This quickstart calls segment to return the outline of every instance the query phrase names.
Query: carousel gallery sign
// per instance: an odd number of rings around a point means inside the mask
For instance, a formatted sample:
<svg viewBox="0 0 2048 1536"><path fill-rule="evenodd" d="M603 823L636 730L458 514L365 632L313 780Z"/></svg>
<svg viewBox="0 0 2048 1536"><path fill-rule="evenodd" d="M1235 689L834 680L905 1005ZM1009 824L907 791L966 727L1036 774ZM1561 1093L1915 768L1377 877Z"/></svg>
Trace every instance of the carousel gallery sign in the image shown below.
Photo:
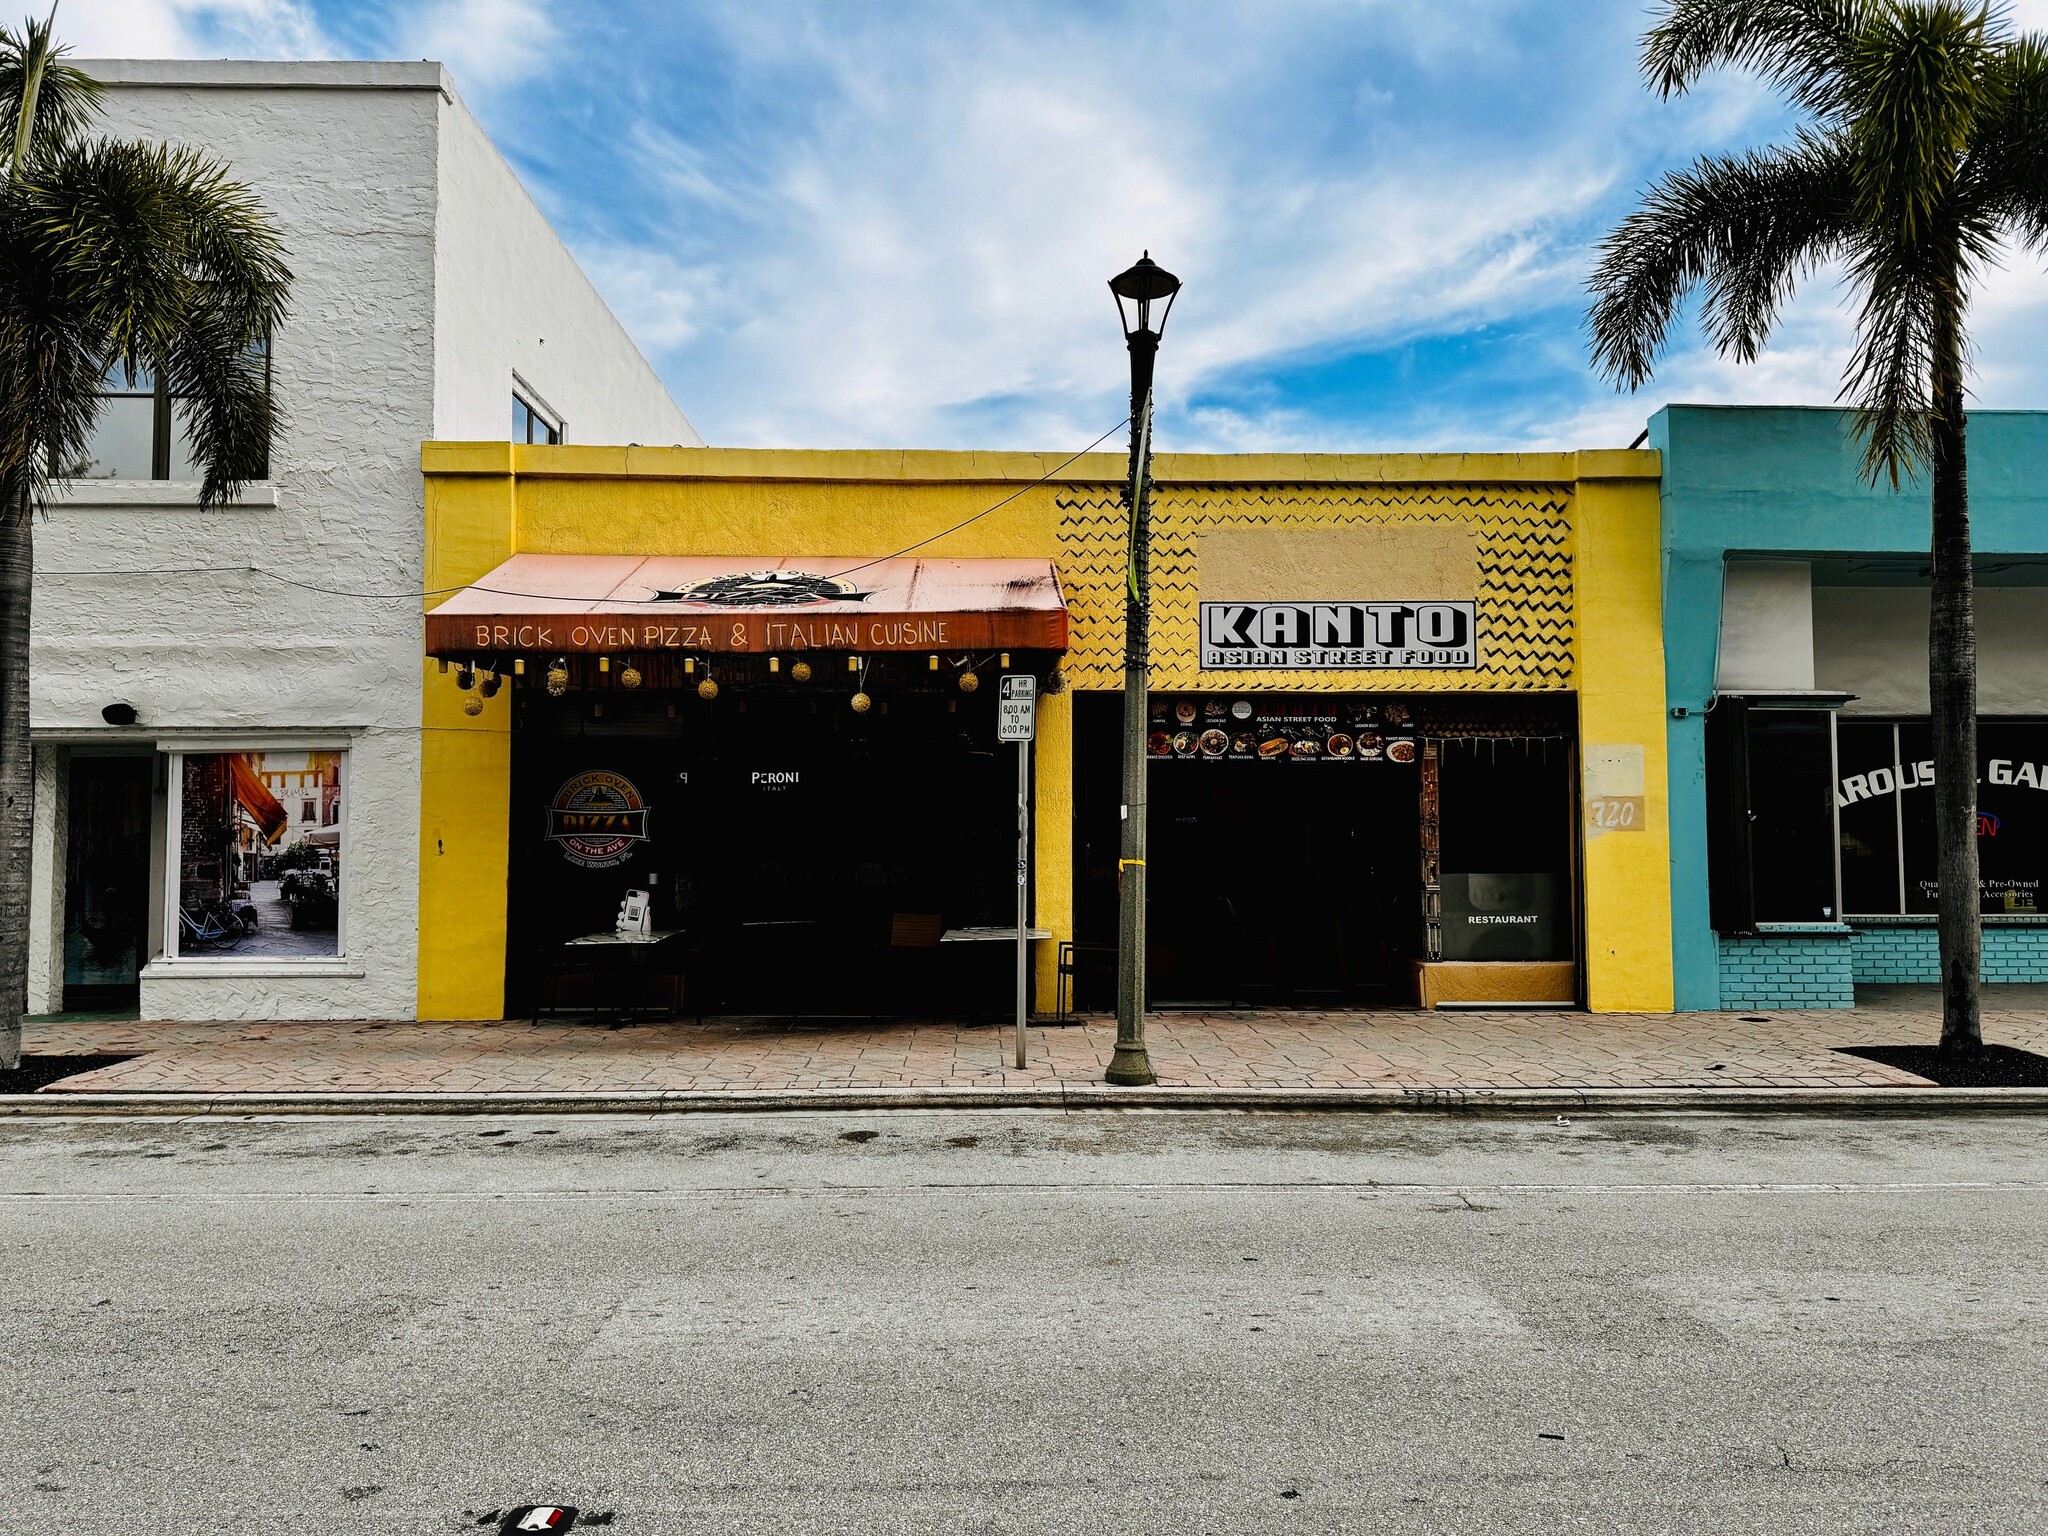
<svg viewBox="0 0 2048 1536"><path fill-rule="evenodd" d="M1201 602L1201 665L1204 670L1315 669L1471 669L1477 667L1476 604L1470 601L1326 603L1306 602L1229 603Z"/></svg>

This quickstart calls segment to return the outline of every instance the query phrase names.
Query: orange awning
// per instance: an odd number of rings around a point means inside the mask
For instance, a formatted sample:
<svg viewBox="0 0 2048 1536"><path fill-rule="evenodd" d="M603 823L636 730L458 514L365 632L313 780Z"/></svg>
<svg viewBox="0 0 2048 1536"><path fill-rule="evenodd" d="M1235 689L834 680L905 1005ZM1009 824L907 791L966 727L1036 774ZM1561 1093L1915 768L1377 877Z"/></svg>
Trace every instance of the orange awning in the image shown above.
<svg viewBox="0 0 2048 1536"><path fill-rule="evenodd" d="M231 773L235 797L247 811L260 830L266 843L275 843L289 824L289 814L251 767L246 756L238 753L230 756Z"/></svg>
<svg viewBox="0 0 2048 1536"><path fill-rule="evenodd" d="M426 651L431 656L461 656L497 652L697 652L1067 650L1069 619L1053 565L1049 560L826 557L765 561L758 557L666 557L521 554L426 614Z"/></svg>

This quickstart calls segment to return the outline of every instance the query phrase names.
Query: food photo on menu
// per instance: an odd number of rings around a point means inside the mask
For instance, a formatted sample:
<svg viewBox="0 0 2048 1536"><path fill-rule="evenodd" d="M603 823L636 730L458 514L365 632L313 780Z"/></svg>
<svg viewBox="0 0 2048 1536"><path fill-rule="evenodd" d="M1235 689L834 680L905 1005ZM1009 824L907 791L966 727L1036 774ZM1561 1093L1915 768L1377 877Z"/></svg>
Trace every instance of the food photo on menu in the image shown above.
<svg viewBox="0 0 2048 1536"><path fill-rule="evenodd" d="M1167 697L1151 701L1147 749L1151 757L1220 760L1363 762L1415 763L1417 756L1415 739L1406 733L1410 712L1402 701L1338 700L1334 708L1329 700L1245 699Z"/></svg>

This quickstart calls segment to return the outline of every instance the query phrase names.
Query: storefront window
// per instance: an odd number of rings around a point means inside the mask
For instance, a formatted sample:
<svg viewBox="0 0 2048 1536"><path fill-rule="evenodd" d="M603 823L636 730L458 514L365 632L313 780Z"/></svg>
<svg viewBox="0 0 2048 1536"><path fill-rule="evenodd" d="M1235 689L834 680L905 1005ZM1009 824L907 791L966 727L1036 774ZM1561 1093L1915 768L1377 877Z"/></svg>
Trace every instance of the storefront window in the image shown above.
<svg viewBox="0 0 2048 1536"><path fill-rule="evenodd" d="M173 954L181 958L233 956L238 959L333 958L342 953L340 925L346 816L344 757L339 751L264 750L181 755L175 778L178 789L177 906Z"/></svg>
<svg viewBox="0 0 2048 1536"><path fill-rule="evenodd" d="M1837 784L1846 910L1855 915L1931 914L1939 909L1932 735L1926 721L1842 723L1840 776ZM1980 867L1981 911L1988 915L2037 913L2041 910L2043 876L2048 873L2048 721L1984 721L1978 727L1977 845Z"/></svg>
<svg viewBox="0 0 2048 1536"><path fill-rule="evenodd" d="M1837 891L1833 719L1829 710L1756 707L1737 697L1722 697L1709 715L1710 881L1715 927L1723 933L1746 931L1758 923L1834 922L1841 910Z"/></svg>

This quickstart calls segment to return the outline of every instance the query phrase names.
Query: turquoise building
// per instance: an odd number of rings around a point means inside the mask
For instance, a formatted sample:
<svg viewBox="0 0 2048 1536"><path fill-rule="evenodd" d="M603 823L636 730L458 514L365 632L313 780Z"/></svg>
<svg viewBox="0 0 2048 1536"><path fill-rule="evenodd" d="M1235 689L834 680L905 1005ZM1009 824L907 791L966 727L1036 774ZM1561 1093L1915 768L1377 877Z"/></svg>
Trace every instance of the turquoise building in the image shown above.
<svg viewBox="0 0 2048 1536"><path fill-rule="evenodd" d="M1858 986L1938 980L1927 675L1929 499L1925 482L1866 484L1850 412L1828 409L1670 406L1650 422L1649 443L1662 453L1662 548L1670 776L1675 1003L1681 1009L1850 1006ZM2048 980L2048 567L2048 413L1981 411L1969 417L1970 499L1977 567L1980 687L1979 837L1987 983Z"/></svg>

